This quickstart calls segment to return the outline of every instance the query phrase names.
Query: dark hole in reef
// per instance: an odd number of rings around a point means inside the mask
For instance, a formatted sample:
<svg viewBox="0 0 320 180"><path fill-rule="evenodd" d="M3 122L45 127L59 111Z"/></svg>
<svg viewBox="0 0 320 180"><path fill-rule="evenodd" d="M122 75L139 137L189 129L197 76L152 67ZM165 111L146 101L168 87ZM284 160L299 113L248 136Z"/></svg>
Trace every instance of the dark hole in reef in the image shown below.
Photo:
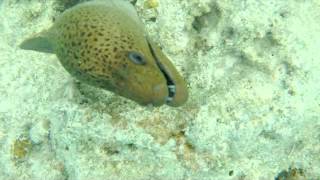
<svg viewBox="0 0 320 180"><path fill-rule="evenodd" d="M79 3L88 1L90 0L58 0L56 1L57 5L55 9L60 12L66 11L65 10L70 8L78 4Z"/></svg>
<svg viewBox="0 0 320 180"><path fill-rule="evenodd" d="M157 18L156 17L152 17L148 19L151 20L149 21L156 22Z"/></svg>
<svg viewBox="0 0 320 180"><path fill-rule="evenodd" d="M137 1L138 0L132 0L130 3L133 5L135 5Z"/></svg>
<svg viewBox="0 0 320 180"><path fill-rule="evenodd" d="M218 24L221 18L222 14L222 13L219 6L215 3L211 3L210 5L209 3L210 8L211 9L207 12L199 16L195 16L194 20L192 23L192 27L199 33L205 28L215 28Z"/></svg>
<svg viewBox="0 0 320 180"><path fill-rule="evenodd" d="M230 175L228 176L232 176L234 173L233 169L232 171L231 169L228 174Z"/></svg>

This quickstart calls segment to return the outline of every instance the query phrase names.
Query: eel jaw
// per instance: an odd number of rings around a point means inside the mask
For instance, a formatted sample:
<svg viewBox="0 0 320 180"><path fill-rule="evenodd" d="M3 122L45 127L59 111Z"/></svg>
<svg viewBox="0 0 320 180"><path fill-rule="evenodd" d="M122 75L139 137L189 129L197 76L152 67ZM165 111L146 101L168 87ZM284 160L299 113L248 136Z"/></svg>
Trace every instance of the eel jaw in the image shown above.
<svg viewBox="0 0 320 180"><path fill-rule="evenodd" d="M164 67L160 62L156 56L154 56L156 61L156 63L160 70L164 76L165 77L168 90L168 96L166 98L166 104L167 104L173 101L174 98L176 94L176 86L173 79L171 78L169 74ZM154 54L153 52L152 54Z"/></svg>
<svg viewBox="0 0 320 180"><path fill-rule="evenodd" d="M173 85L167 85L169 94L167 98L166 99L166 103L168 103L172 102L174 96L175 96L176 91L176 87L173 83Z"/></svg>
<svg viewBox="0 0 320 180"><path fill-rule="evenodd" d="M166 80L168 91L168 96L166 98L166 104L168 104L173 101L176 94L176 83L175 85L174 81L167 71L167 70L164 66L160 61L155 52L155 50L149 42L148 41L148 45L152 55L154 58L157 65L164 76Z"/></svg>

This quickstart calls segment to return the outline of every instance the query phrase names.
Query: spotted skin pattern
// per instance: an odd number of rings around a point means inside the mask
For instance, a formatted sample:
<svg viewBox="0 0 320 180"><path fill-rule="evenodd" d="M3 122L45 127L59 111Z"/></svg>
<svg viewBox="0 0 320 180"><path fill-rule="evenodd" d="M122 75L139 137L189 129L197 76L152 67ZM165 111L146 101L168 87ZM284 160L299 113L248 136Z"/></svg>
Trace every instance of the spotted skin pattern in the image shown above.
<svg viewBox="0 0 320 180"><path fill-rule="evenodd" d="M44 52L48 52L56 54L61 63L68 72L80 81L111 91L117 94L130 99L142 105L146 105L151 104L155 106L166 104L173 106L179 106L185 103L188 96L186 84L181 76L167 57L161 51L159 47L148 38L140 21L133 7L130 3L119 0L98 1L85 2L65 11L55 22L51 28L24 41L20 46L23 49ZM137 56L144 62L140 64L131 59ZM169 85L174 85L175 90L170 93ZM130 53L135 55L130 57Z"/></svg>

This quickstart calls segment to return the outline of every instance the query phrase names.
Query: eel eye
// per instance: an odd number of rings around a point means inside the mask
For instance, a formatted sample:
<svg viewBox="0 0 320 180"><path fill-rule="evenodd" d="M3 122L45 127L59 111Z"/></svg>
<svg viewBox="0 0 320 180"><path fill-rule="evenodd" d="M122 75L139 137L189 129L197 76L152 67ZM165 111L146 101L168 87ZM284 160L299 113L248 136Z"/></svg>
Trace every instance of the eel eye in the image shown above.
<svg viewBox="0 0 320 180"><path fill-rule="evenodd" d="M128 53L128 58L134 63L140 65L144 65L146 64L146 60L145 59L140 53L136 52L132 52L134 51Z"/></svg>

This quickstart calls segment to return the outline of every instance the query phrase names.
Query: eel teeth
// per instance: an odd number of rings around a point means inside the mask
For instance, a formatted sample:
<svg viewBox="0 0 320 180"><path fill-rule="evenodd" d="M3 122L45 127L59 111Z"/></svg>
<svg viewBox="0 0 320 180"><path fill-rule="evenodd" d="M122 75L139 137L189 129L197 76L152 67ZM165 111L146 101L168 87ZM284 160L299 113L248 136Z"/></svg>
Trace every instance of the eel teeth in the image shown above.
<svg viewBox="0 0 320 180"><path fill-rule="evenodd" d="M176 91L176 86L174 85L168 85L168 88L170 92L175 93Z"/></svg>
<svg viewBox="0 0 320 180"><path fill-rule="evenodd" d="M173 99L173 97L167 97L166 100L167 103L171 102Z"/></svg>

